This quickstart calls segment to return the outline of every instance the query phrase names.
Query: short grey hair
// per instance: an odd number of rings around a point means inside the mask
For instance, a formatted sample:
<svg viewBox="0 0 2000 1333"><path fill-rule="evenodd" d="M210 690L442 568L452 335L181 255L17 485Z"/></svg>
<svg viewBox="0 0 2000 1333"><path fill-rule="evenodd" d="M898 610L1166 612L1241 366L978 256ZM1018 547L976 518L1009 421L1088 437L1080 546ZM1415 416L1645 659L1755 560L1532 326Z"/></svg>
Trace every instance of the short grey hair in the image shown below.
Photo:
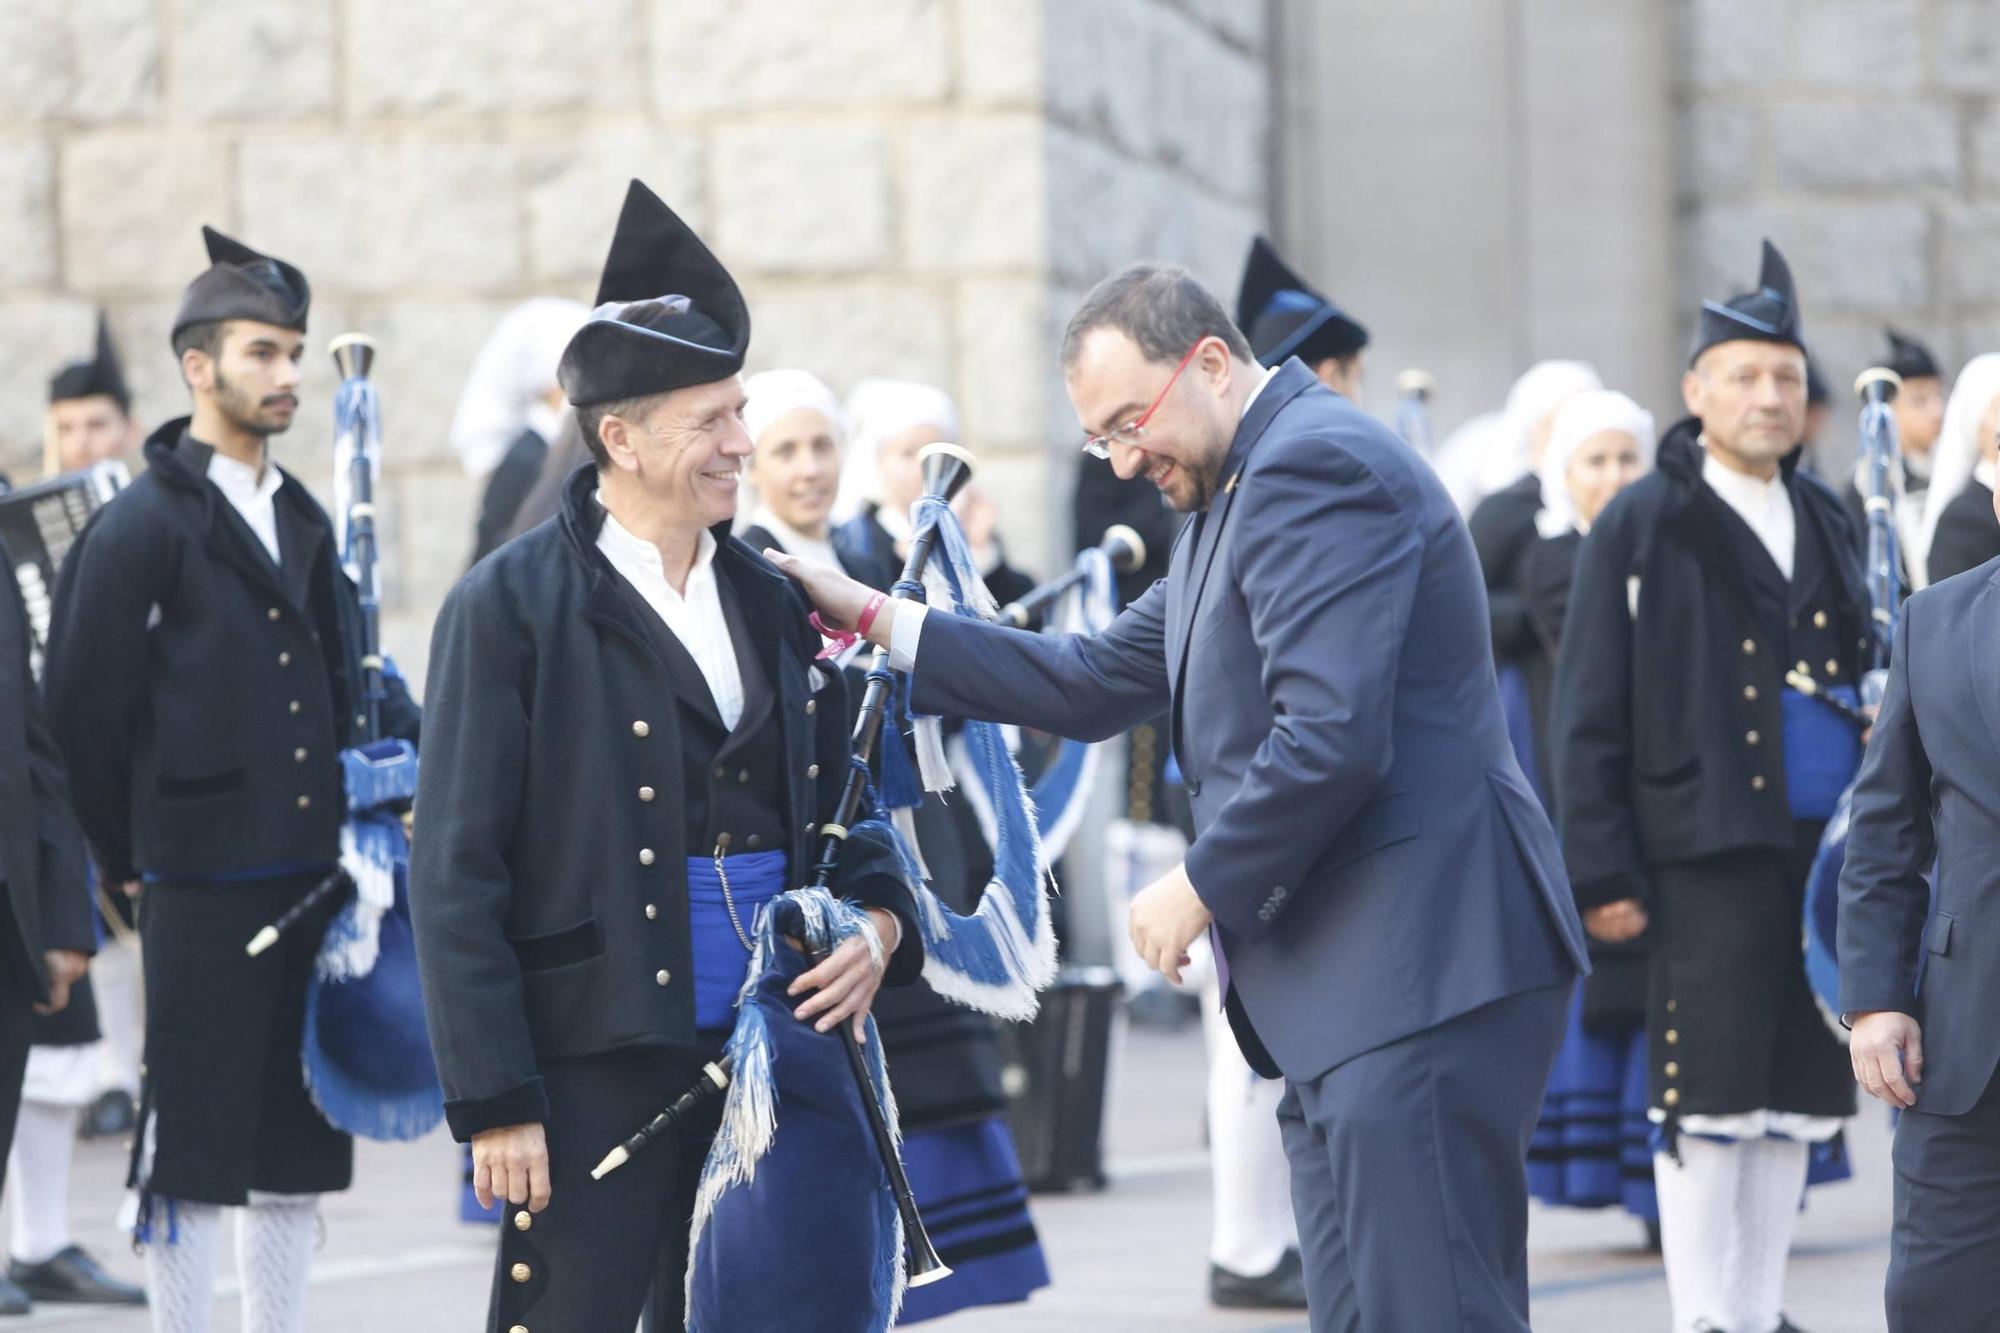
<svg viewBox="0 0 2000 1333"><path fill-rule="evenodd" d="M629 422L641 421L668 395L659 393L575 407L575 413L582 436L593 461L601 470L610 466L608 451L599 434L599 428L605 417L614 416Z"/></svg>
<svg viewBox="0 0 2000 1333"><path fill-rule="evenodd" d="M1062 342L1061 363L1065 374L1073 369L1086 336L1097 328L1111 327L1130 337L1149 361L1169 363L1179 361L1194 344L1207 337L1220 338L1238 361L1255 361L1248 342L1218 302L1185 268L1167 264L1140 262L1097 284L1070 320Z"/></svg>

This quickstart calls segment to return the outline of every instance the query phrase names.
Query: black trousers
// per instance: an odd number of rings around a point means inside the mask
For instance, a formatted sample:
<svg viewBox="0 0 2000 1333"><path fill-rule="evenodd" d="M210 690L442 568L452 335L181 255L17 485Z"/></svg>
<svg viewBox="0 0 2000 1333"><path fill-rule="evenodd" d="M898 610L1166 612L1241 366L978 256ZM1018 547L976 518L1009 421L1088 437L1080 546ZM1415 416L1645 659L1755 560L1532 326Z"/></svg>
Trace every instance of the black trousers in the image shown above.
<svg viewBox="0 0 2000 1333"><path fill-rule="evenodd" d="M2000 1077L1995 1077L1969 1112L1956 1116L1927 1114L1919 1107L1901 1114L1894 1138L1894 1218L1885 1302L1890 1333L1986 1333L2000 1326Z"/></svg>
<svg viewBox="0 0 2000 1333"><path fill-rule="evenodd" d="M7 1157L14 1137L28 1057L38 1020L32 1009L36 983L28 968L28 954L14 919L4 880L0 880L0 1189L4 1189Z"/></svg>
<svg viewBox="0 0 2000 1333"><path fill-rule="evenodd" d="M270 950L254 959L245 956L246 943L324 878L315 873L277 879L227 883L148 885L139 906L147 1004L141 1130L136 1136L131 1184L147 1195L239 1207L253 1190L287 1195L344 1191L352 1180L352 1139L322 1118L305 1086L301 1054L306 998L317 949L337 905L332 901L295 926Z"/></svg>
<svg viewBox="0 0 2000 1333"><path fill-rule="evenodd" d="M699 1176L717 1125L713 1116L684 1136L663 1138L599 1182L589 1172L605 1154L695 1084L705 1063L719 1055L723 1033L699 1051L640 1048L544 1063L540 1068L551 1113L545 1127L550 1162L551 1195L548 1207L538 1215L512 1204L504 1212L487 1326L489 1333L505 1333L518 1327L551 1333L591 1330L632 1330L645 1311L649 1331L678 1333L684 1323L684 1286L694 1200Z"/></svg>

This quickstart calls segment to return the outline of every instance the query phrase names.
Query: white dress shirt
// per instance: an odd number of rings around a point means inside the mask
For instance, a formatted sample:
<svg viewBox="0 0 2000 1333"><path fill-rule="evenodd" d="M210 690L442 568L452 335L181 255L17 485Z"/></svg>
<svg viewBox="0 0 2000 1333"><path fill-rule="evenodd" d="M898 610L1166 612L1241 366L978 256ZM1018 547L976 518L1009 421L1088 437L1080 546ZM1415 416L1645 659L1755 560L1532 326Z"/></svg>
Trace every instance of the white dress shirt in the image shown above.
<svg viewBox="0 0 2000 1333"><path fill-rule="evenodd" d="M626 530L607 509L597 545L616 571L630 583L692 656L706 683L724 726L733 731L744 712L744 690L741 673L721 602L714 563L718 543L706 529L699 534L695 560L688 573L683 591L676 591L666 576L658 547Z"/></svg>
<svg viewBox="0 0 2000 1333"><path fill-rule="evenodd" d="M919 646L923 622L929 608L922 602L907 602L899 607L891 624L891 669L906 672L913 670ZM1239 416L1239 423L1246 417L1251 407L1281 367L1264 369L1244 404Z"/></svg>
<svg viewBox="0 0 2000 1333"><path fill-rule="evenodd" d="M1767 481L1728 468L1705 451L1702 473L1703 481L1739 515L1763 544L1787 582L1793 578L1796 541L1795 520L1791 498L1780 471Z"/></svg>
<svg viewBox="0 0 2000 1333"><path fill-rule="evenodd" d="M206 474L245 521L267 551L274 565L282 564L275 518L274 499L283 482L283 476L278 467L267 459L261 469L215 451L211 456Z"/></svg>

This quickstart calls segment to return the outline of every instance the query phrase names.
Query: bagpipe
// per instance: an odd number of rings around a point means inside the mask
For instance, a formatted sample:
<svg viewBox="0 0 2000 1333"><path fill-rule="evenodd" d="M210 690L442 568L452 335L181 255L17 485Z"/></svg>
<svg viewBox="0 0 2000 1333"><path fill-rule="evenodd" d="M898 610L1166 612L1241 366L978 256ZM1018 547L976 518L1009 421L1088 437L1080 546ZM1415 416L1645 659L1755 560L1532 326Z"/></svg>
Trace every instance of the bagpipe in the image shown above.
<svg viewBox="0 0 2000 1333"><path fill-rule="evenodd" d="M1859 440L1866 520L1865 584L1870 606L1870 667L1859 682L1858 709L1817 688L1809 677L1788 673L1787 682L1866 728L1883 695L1901 596L1899 544L1894 512L1902 465L1892 404L1902 380L1894 371L1878 367L1862 372L1854 386L1862 400ZM1804 903L1803 948L1807 978L1823 1016L1838 1038L1845 1042L1848 1033L1840 1018L1837 936L1839 884L1849 831L1853 785L1850 781L1827 822L1807 880Z"/></svg>
<svg viewBox="0 0 2000 1333"><path fill-rule="evenodd" d="M1421 457L1431 458L1434 444L1429 415L1429 403L1436 390L1436 382L1429 372L1411 367L1399 373L1394 383L1398 401L1395 419L1395 430Z"/></svg>
<svg viewBox="0 0 2000 1333"><path fill-rule="evenodd" d="M403 815L415 798L418 756L409 741L383 736L381 714L392 667L380 644L379 546L376 539L374 489L380 462L379 400L370 373L376 347L364 335L349 333L329 345L342 381L335 395L335 467L341 562L358 590L361 613L361 735L340 754L347 806L338 869L245 946L255 957L337 898L342 902L322 937L309 986L301 1056L307 1088L326 1121L347 1133L378 1140L408 1140L427 1134L443 1117L443 1099L425 1022L408 898L409 841Z"/></svg>
<svg viewBox="0 0 2000 1333"><path fill-rule="evenodd" d="M889 652L876 649L852 734L851 760L833 821L822 828L808 886L779 896L759 910L751 959L724 1054L688 1092L608 1153L592 1173L600 1179L721 1098L720 1126L698 1184L687 1273L687 1328L693 1333L800 1325L800 1311L812 1310L815 1329L884 1333L897 1319L905 1286L931 1283L950 1275L926 1233L901 1162L894 1104L878 1039L858 1044L848 1023L822 1034L791 1018L790 981L851 937L875 944L862 909L836 898L831 888L842 846L854 830L886 835L898 849L904 876L916 897L927 983L947 998L1004 1018L1029 1018L1055 973L1055 939L1044 887L1046 864L1030 798L998 725L968 721L960 732L990 798L997 833L994 876L973 914L956 914L925 887L913 849L895 834L884 798L874 787L872 762L902 748ZM998 614L949 505L972 474L973 457L955 445L937 444L922 452L924 494L913 508L913 533L894 599L926 599L934 612L992 619ZM917 720L919 764L932 791L952 785L931 718ZM1109 556L1099 549L1096 568L1086 578L1109 581Z"/></svg>

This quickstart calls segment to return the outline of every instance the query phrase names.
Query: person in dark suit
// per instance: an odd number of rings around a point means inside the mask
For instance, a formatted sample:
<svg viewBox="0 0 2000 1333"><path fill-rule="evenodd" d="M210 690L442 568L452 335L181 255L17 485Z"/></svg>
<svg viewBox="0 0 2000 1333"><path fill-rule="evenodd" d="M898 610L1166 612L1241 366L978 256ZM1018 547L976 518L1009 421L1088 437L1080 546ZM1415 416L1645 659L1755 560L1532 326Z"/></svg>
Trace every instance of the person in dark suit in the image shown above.
<svg viewBox="0 0 2000 1333"><path fill-rule="evenodd" d="M1649 1114L1662 1135L1653 1163L1675 1329L1707 1323L1728 1333L1769 1333L1781 1327L1785 1263L1813 1144L1835 1140L1855 1101L1840 1049L1818 1015L1799 946L1805 883L1824 825L1859 762L1859 729L1815 694L1855 697L1869 625L1854 537L1837 494L1797 466L1805 395L1805 349L1790 271L1767 241L1757 290L1703 306L1681 391L1690 413L1661 439L1655 471L1619 493L1593 523L1579 554L1557 666L1551 746L1565 859L1592 936L1613 943L1649 932L1653 946L1647 1007Z"/></svg>
<svg viewBox="0 0 2000 1333"><path fill-rule="evenodd" d="M57 1016L68 1007L73 987L82 982L96 946L82 839L71 815L63 765L45 724L40 697L30 667L32 634L10 555L0 546L0 730L0 1183L4 1183L7 1150L13 1142L24 1077L38 1017ZM0 1314L28 1314L30 1296L8 1278L0 1277Z"/></svg>
<svg viewBox="0 0 2000 1333"><path fill-rule="evenodd" d="M1987 353L1967 363L1954 383L1935 453L1935 461L1920 533L1910 561L1913 573L1920 568L1923 587L1976 567L2000 553L2000 519L1994 514L1995 472L1991 443L2000 425L2000 354Z"/></svg>
<svg viewBox="0 0 2000 1333"><path fill-rule="evenodd" d="M1859 1086L1900 1111L1893 1148L1895 1207L1885 1299L1890 1333L1971 1333L1991 1328L2000 1303L2000 968L1990 950L2000 923L1995 894L2000 876L2000 702L1992 665L2000 635L2000 563L1990 562L1920 591L1903 605L1882 703L1854 791L1849 835L1839 890L1838 940L1840 1009L1852 1028L1848 1055ZM1991 466L1996 444L1989 437L1982 454Z"/></svg>
<svg viewBox="0 0 2000 1333"><path fill-rule="evenodd" d="M1192 941L1210 931L1232 1026L1253 1069L1288 1081L1281 1115L1314 1329L1527 1329L1525 1149L1586 948L1549 824L1512 755L1494 688L1478 567L1463 525L1437 477L1396 435L1323 385L1297 360L1265 371L1215 299L1181 268L1139 264L1099 284L1070 322L1061 356L1070 399L1091 439L1127 477L1143 475L1192 518L1165 578L1098 637L1030 635L893 601L869 632L912 668L915 708L1029 725L1093 741L1170 710L1198 831L1185 863L1133 898L1130 935L1148 963L1176 979ZM782 560L833 624L855 625L870 594L832 569Z"/></svg>

